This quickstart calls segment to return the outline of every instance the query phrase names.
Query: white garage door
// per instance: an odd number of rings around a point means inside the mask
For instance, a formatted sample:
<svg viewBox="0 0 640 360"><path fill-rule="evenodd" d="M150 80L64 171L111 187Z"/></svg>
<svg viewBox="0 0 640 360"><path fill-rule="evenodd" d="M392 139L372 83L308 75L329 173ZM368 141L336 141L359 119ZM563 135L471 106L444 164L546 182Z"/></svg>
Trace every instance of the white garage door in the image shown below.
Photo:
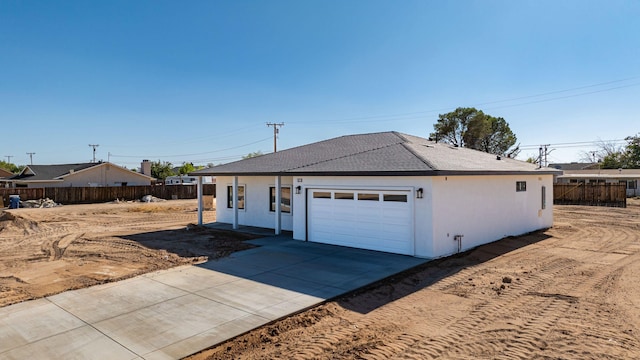
<svg viewBox="0 0 640 360"><path fill-rule="evenodd" d="M360 248L410 255L414 255L413 234L413 206L411 193L406 191L315 189L310 189L307 194L307 211L308 237L309 241Z"/></svg>

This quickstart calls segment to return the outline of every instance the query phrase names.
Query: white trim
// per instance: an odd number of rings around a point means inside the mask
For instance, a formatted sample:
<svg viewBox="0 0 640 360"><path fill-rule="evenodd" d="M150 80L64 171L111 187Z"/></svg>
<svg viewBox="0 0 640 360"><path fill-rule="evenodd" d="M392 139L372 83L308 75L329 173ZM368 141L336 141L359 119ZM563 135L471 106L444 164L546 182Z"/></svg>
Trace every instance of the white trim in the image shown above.
<svg viewBox="0 0 640 360"><path fill-rule="evenodd" d="M282 187L280 188L289 188L290 192L290 211L288 212L281 212L281 215L286 216L292 216L293 212L293 197L295 189L294 189L293 185L289 184L284 184L280 186ZM270 201L271 199L270 189L273 187L275 188L275 184L274 184L269 183L268 186L269 192L268 196ZM275 211L276 210L271 210L271 203L269 203L269 213L274 215Z"/></svg>
<svg viewBox="0 0 640 360"><path fill-rule="evenodd" d="M203 223L203 192L203 177L199 176L197 178L197 190L198 212L198 225L202 225Z"/></svg>
<svg viewBox="0 0 640 360"><path fill-rule="evenodd" d="M240 212L246 212L247 210L247 187L246 183L238 183L237 186L240 187L244 187L244 208L238 208L239 213ZM229 198L228 197L228 187L232 187L233 190L233 182L231 183L227 183L224 188L226 198L226 202L224 206L224 209L229 210L233 210L236 202L234 200L234 206L232 207L228 207ZM237 199L237 193L234 198Z"/></svg>
<svg viewBox="0 0 640 360"><path fill-rule="evenodd" d="M282 188L281 183L281 176L275 176L275 225L274 229L275 235L280 235L281 231L281 200L282 196L281 192ZM270 193L269 196L270 198Z"/></svg>

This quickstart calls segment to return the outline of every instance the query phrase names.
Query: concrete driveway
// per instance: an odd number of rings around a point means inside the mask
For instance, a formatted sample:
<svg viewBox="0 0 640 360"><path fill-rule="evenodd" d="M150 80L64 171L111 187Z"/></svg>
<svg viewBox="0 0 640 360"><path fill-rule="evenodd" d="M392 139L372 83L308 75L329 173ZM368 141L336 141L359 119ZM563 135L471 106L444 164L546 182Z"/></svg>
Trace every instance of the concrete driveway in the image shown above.
<svg viewBox="0 0 640 360"><path fill-rule="evenodd" d="M45 298L0 308L0 359L178 359L219 343L257 327L425 262L426 260L403 256L292 240L289 235L251 240L260 247L236 253L229 257L195 266L187 266L151 273L126 280L63 293Z"/></svg>

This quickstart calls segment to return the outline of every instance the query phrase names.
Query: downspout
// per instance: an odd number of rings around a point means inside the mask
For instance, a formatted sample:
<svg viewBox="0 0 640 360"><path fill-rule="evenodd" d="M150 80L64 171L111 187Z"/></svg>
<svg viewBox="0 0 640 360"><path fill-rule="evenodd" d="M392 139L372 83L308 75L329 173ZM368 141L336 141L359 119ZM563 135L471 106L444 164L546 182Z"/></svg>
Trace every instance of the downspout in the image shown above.
<svg viewBox="0 0 640 360"><path fill-rule="evenodd" d="M464 235L454 235L454 241L458 242L457 243L457 253L460 253L462 248L462 237L463 239Z"/></svg>

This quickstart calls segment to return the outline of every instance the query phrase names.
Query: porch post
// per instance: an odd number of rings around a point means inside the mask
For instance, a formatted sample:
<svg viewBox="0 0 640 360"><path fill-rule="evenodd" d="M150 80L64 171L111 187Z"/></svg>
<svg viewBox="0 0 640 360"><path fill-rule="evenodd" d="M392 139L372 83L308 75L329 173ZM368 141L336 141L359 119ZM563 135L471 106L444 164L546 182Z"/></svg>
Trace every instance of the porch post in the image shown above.
<svg viewBox="0 0 640 360"><path fill-rule="evenodd" d="M281 176L276 176L275 179L275 225L274 229L275 235L280 235L281 231Z"/></svg>
<svg viewBox="0 0 640 360"><path fill-rule="evenodd" d="M233 200L232 198L233 210L233 229L236 230L238 229L238 176L234 176L233 179L232 188L232 192Z"/></svg>
<svg viewBox="0 0 640 360"><path fill-rule="evenodd" d="M203 223L203 210L204 206L203 201L203 177L198 175L197 180L197 188L198 210L198 225L202 225Z"/></svg>

